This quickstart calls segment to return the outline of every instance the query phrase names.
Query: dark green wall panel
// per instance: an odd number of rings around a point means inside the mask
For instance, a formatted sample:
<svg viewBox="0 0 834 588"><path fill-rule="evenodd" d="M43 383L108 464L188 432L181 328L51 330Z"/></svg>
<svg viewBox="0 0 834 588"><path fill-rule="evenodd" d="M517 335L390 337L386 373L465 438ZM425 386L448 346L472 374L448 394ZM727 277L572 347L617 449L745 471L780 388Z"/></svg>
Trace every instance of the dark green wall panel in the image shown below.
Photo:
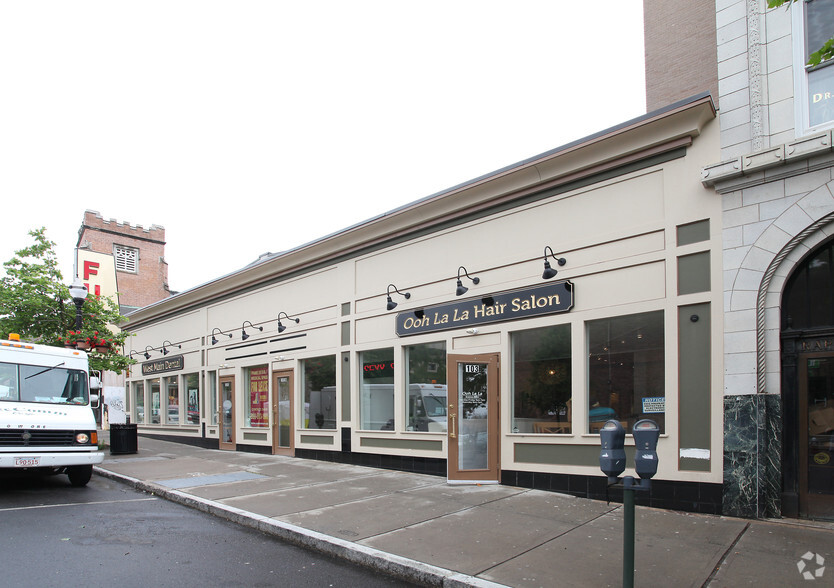
<svg viewBox="0 0 834 588"><path fill-rule="evenodd" d="M679 435L680 449L693 449L710 450L711 446L711 309L708 303L679 307ZM679 458L679 470L710 471L710 459Z"/></svg>

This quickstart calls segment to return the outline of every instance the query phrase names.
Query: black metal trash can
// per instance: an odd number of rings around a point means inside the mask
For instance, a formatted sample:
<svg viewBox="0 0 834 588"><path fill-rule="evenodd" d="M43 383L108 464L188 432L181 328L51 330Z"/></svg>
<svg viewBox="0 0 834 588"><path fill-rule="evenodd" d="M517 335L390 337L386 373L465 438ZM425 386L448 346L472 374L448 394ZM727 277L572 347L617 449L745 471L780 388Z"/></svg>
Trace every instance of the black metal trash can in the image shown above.
<svg viewBox="0 0 834 588"><path fill-rule="evenodd" d="M124 424L116 424L110 423L110 451L111 455L120 454L134 454L138 452L138 444L137 425L132 423Z"/></svg>

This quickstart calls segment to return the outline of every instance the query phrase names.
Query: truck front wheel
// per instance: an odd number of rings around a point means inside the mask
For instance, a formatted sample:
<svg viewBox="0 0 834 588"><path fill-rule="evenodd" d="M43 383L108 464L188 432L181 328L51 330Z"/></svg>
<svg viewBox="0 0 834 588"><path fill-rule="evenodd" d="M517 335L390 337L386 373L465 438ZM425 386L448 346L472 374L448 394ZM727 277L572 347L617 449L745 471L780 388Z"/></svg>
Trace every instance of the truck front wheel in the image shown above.
<svg viewBox="0 0 834 588"><path fill-rule="evenodd" d="M91 465L83 465L79 466L72 466L67 468L67 474L70 482L73 487L83 487L90 481L93 469Z"/></svg>

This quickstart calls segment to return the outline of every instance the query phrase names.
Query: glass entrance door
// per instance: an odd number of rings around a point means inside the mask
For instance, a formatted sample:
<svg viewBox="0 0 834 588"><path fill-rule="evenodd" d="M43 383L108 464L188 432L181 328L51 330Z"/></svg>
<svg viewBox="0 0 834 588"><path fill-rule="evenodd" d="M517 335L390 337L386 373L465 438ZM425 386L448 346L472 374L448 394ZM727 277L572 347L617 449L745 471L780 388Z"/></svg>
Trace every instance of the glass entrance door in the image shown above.
<svg viewBox="0 0 834 588"><path fill-rule="evenodd" d="M293 371L288 371L274 372L273 381L272 432L274 454L294 455L294 430L293 407Z"/></svg>
<svg viewBox="0 0 834 588"><path fill-rule="evenodd" d="M234 377L220 377L220 402L219 415L220 433L219 448L226 450L235 450L235 408Z"/></svg>
<svg viewBox="0 0 834 588"><path fill-rule="evenodd" d="M448 443L448 478L449 482L494 483L499 482L498 371L498 354L476 356L449 356Z"/></svg>
<svg viewBox="0 0 834 588"><path fill-rule="evenodd" d="M800 363L800 440L800 470L799 474L800 490L799 500L801 513L810 518L829 519L834 520L834 354L802 355Z"/></svg>

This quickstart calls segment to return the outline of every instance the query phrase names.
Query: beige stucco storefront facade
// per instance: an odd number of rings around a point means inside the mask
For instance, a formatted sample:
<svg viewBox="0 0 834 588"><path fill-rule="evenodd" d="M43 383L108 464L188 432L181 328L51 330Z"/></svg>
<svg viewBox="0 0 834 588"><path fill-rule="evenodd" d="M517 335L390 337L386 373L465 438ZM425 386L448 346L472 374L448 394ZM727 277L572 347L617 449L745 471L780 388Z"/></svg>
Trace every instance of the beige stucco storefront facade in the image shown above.
<svg viewBox="0 0 834 588"><path fill-rule="evenodd" d="M720 512L723 469L723 325L721 200L700 182L700 170L718 157L718 130L710 97L698 96L406 206L291 251L267 257L239 271L137 311L130 316L130 350L138 361L128 377L129 411L141 434L161 435L223 449L272 452L444 475L452 482L506 483L603 498L606 486L598 466L599 424L613 417L629 429L641 417L660 423L659 472L647 504L705 512ZM543 262L548 246L556 254L547 258L559 275L543 279ZM468 291L457 296L457 279Z"/></svg>

